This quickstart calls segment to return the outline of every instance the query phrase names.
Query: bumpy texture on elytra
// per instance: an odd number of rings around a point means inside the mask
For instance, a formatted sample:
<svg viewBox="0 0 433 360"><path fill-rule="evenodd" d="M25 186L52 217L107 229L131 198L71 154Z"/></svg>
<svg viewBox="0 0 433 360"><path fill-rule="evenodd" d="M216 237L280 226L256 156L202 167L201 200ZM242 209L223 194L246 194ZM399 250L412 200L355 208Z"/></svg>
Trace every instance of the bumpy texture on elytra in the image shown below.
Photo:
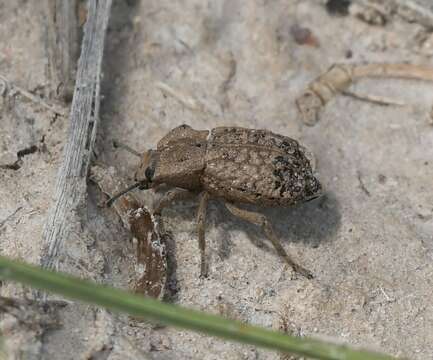
<svg viewBox="0 0 433 360"><path fill-rule="evenodd" d="M296 140L264 130L249 129L233 127L221 127L212 130L207 145L204 174L201 181L204 187L210 194L230 200L271 206L282 205L290 205L310 199L319 193L321 189L320 184L314 176L310 163L303 150Z"/></svg>
<svg viewBox="0 0 433 360"><path fill-rule="evenodd" d="M299 145L297 141L268 131L235 127L221 127L206 131L195 130L185 124L171 130L171 131L158 142L157 150L150 150L143 155L143 160L136 174L136 181L145 181L150 188L162 183L194 191L206 190L212 197L217 197L234 202L241 202L267 206L289 206L318 196L322 188L314 176L310 162L306 155L306 149Z"/></svg>

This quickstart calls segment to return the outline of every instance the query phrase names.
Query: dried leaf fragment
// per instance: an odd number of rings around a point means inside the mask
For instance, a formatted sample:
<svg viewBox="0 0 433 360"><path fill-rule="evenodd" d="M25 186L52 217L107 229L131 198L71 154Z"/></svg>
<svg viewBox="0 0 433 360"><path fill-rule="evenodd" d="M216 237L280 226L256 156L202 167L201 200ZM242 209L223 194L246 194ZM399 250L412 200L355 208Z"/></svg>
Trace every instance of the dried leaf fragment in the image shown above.
<svg viewBox="0 0 433 360"><path fill-rule="evenodd" d="M160 225L145 206L139 202L135 196L130 192L115 202L113 206L124 224L131 232L137 243L137 271L138 275L134 285L134 291L144 295L156 298L163 298L166 283L167 271L166 246L162 239ZM91 168L91 180L95 182L104 193L111 197L120 190L126 187L126 184L122 181L113 167L107 168L100 165L96 165Z"/></svg>

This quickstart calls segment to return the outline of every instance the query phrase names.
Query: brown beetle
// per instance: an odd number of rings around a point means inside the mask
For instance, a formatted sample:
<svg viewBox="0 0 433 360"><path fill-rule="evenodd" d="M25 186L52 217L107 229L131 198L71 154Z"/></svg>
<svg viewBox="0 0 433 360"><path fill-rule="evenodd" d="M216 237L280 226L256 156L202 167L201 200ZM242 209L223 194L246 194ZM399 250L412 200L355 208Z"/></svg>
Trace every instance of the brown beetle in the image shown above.
<svg viewBox="0 0 433 360"><path fill-rule="evenodd" d="M262 227L265 233L277 251L295 271L309 278L313 277L311 272L305 269L292 260L281 245L270 223L264 215L237 207L234 203L247 203L263 206L288 206L307 201L317 197L321 194L321 185L314 175L307 150L292 139L266 130L249 129L237 127L222 127L201 131L195 130L185 124L172 130L158 142L156 150L150 150L144 153L141 163L135 175L137 183L109 200L109 205L120 196L133 188L148 189L164 184L175 188L166 193L155 207L155 213L160 213L162 209L175 200L187 198L199 194L199 204L197 216L198 237L201 256L201 276L206 276L207 272L205 257L205 221L208 198L217 198L223 200L227 208L233 215Z"/></svg>

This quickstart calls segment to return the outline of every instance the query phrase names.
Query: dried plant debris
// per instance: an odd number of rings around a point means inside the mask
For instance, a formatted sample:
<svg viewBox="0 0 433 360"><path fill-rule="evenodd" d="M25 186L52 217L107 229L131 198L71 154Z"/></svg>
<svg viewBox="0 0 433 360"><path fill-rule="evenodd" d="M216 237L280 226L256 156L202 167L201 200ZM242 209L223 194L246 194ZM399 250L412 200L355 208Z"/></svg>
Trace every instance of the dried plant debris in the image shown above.
<svg viewBox="0 0 433 360"><path fill-rule="evenodd" d="M141 294L161 299L164 295L167 276L167 270L166 247L161 234L162 230L161 225L143 204L130 192L114 203L113 207L121 218L123 223L130 231L137 243L137 278L134 285L134 291ZM126 186L117 174L113 167L105 167L98 165L92 167L90 177L99 187L102 191L110 197L117 193Z"/></svg>
<svg viewBox="0 0 433 360"><path fill-rule="evenodd" d="M352 94L347 91L348 87L358 79L367 78L397 78L433 81L433 68L419 65L407 64L371 63L373 64L336 64L332 66L324 73L310 83L307 88L296 100L296 104L302 119L305 124L312 126L318 122L320 112L328 102L334 98L339 93ZM388 100L377 101L378 99L374 96L374 103L381 102L385 104ZM368 96L364 100L370 101ZM394 103L389 100L390 104Z"/></svg>

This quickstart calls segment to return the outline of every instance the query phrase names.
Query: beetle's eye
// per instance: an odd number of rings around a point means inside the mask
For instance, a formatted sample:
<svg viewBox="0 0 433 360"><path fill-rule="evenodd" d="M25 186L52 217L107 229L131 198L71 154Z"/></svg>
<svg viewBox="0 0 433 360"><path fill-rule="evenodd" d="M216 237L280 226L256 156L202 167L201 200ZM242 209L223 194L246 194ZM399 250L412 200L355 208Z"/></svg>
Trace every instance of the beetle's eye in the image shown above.
<svg viewBox="0 0 433 360"><path fill-rule="evenodd" d="M147 167L145 171L145 176L148 181L151 182L155 171L155 169L151 167Z"/></svg>

